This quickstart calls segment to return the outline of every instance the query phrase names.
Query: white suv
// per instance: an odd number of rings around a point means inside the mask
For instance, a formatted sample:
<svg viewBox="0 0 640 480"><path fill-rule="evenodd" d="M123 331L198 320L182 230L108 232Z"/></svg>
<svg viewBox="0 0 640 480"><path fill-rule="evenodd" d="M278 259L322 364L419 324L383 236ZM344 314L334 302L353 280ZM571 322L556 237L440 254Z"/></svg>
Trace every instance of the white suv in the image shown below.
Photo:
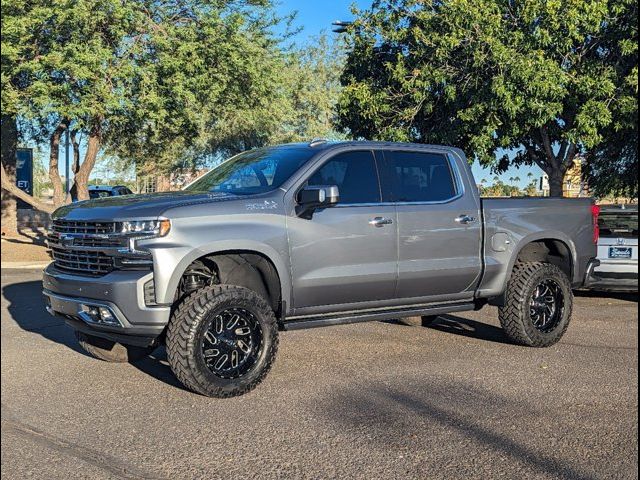
<svg viewBox="0 0 640 480"><path fill-rule="evenodd" d="M638 206L602 206L599 223L600 229L600 238L598 244L598 258L601 264L594 270L587 283L587 287L594 290L625 291L638 291Z"/></svg>

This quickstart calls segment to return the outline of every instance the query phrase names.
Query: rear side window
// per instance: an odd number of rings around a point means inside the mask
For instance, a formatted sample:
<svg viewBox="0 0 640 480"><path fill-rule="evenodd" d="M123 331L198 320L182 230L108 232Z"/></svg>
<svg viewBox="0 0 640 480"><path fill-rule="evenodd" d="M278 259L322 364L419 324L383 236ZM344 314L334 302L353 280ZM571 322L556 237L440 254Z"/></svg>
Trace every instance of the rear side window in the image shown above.
<svg viewBox="0 0 640 480"><path fill-rule="evenodd" d="M312 186L327 186L334 185L338 186L341 204L379 203L381 199L379 182L375 159L371 151L356 151L339 154L332 158L310 177L308 184Z"/></svg>
<svg viewBox="0 0 640 480"><path fill-rule="evenodd" d="M385 184L384 189L386 197L384 201L405 202L437 202L449 200L456 196L457 192L455 179L449 161L445 155L429 153L394 151L385 151Z"/></svg>

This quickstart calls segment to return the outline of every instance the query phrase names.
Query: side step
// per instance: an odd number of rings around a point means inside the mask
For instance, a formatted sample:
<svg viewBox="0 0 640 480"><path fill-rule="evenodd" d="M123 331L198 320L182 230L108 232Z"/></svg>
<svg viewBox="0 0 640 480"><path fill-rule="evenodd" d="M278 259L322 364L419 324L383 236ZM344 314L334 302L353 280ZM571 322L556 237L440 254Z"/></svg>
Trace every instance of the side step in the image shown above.
<svg viewBox="0 0 640 480"><path fill-rule="evenodd" d="M337 325L374 321L379 321L416 316L428 316L475 310L475 303L462 303L460 304L450 304L430 307L410 308L399 309L370 312L366 312L358 314L322 316L287 320L284 322L282 327L285 331L302 329L306 329Z"/></svg>

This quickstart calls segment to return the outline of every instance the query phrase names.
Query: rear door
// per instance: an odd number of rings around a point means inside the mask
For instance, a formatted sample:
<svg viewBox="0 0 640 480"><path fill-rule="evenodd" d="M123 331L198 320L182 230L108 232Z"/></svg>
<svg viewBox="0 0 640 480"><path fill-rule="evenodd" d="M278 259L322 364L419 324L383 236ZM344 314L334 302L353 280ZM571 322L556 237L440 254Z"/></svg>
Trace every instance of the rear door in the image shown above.
<svg viewBox="0 0 640 480"><path fill-rule="evenodd" d="M380 182L375 157L371 150L340 152L324 162L310 174L305 183L311 185L335 185L339 187L340 201L336 206L316 211L310 220L289 216L288 225L293 284L293 300L296 314L313 313L343 309L336 305L358 304L359 309L377 301L392 299L395 293L397 257L397 239L395 206L381 204Z"/></svg>
<svg viewBox="0 0 640 480"><path fill-rule="evenodd" d="M444 152L385 150L384 155L383 191L386 196L385 201L392 202L397 207L399 246L397 297L409 303L465 299L471 299L481 272L481 245L482 223L478 198L471 191L465 192L465 185L453 158Z"/></svg>

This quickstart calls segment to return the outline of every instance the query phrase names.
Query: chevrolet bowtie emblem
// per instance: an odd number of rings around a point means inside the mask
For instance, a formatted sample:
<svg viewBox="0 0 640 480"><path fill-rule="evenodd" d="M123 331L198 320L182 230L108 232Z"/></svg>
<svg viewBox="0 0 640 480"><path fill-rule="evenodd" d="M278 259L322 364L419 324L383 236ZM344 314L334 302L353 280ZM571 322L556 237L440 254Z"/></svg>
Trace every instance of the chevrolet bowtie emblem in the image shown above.
<svg viewBox="0 0 640 480"><path fill-rule="evenodd" d="M61 245L66 246L73 246L74 242L74 237L69 235L61 235L60 237L60 241Z"/></svg>

